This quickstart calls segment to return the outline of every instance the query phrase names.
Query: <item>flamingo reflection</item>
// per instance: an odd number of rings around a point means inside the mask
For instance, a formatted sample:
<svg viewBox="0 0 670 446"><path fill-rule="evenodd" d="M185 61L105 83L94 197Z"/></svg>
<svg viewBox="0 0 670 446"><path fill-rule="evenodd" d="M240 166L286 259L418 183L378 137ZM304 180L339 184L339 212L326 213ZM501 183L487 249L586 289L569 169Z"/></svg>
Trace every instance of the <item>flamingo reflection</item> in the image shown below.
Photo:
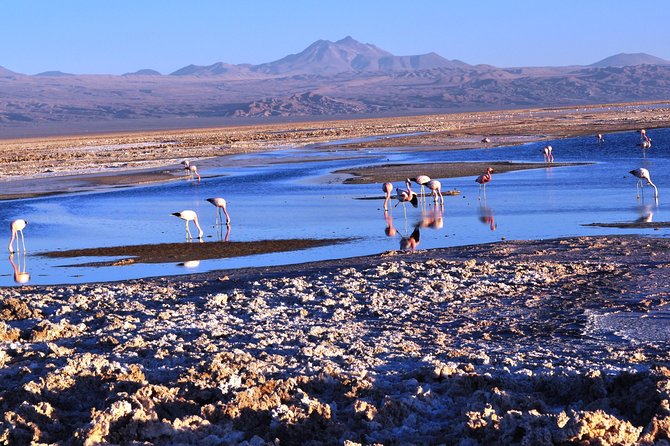
<svg viewBox="0 0 670 446"><path fill-rule="evenodd" d="M386 223L385 233L388 237L392 237L396 235L397 231L393 223L393 219L390 215L388 211L384 210L384 216Z"/></svg>
<svg viewBox="0 0 670 446"><path fill-rule="evenodd" d="M19 252L17 259L17 263L15 263L14 258L14 253L10 254L9 259L13 269L13 277L15 282L19 284L23 284L28 283L30 279L30 275L26 269L26 255L24 250L23 255L22 269L18 267L21 263L21 253Z"/></svg>
<svg viewBox="0 0 670 446"><path fill-rule="evenodd" d="M480 204L479 211L479 220L483 223L488 225L491 231L495 231L497 227L494 216L493 210L489 207L487 207L485 202Z"/></svg>
<svg viewBox="0 0 670 446"><path fill-rule="evenodd" d="M440 229L444 228L443 207L434 207L428 212L423 212L419 225L421 228Z"/></svg>
<svg viewBox="0 0 670 446"><path fill-rule="evenodd" d="M405 236L401 238L400 245L400 250L406 250L414 253L420 241L420 230L418 224L409 236Z"/></svg>
<svg viewBox="0 0 670 446"><path fill-rule="evenodd" d="M637 223L650 223L653 221L653 217L654 213L650 204L647 204L638 206L638 211L641 216L634 221Z"/></svg>
<svg viewBox="0 0 670 446"><path fill-rule="evenodd" d="M218 227L217 225L217 234L219 241L228 241L230 236L231 230L231 225L226 225L226 231L224 235L223 230L223 225L219 225Z"/></svg>

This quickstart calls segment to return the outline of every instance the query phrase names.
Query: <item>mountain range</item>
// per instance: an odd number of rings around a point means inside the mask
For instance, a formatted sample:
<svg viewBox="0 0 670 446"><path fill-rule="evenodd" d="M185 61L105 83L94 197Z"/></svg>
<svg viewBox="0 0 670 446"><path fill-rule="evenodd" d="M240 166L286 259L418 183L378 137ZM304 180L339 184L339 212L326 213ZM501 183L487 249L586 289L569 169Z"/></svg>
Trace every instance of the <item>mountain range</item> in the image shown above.
<svg viewBox="0 0 670 446"><path fill-rule="evenodd" d="M643 53L614 55L586 66L500 68L489 65L471 65L458 60L449 60L435 53L409 56L396 56L376 46L347 37L335 42L320 39L302 51L271 62L255 65L218 62L208 66L188 65L166 76L149 68L122 75L89 75L49 71L33 75L20 74L0 66L0 131L13 128L36 129L49 124L72 130L82 126L102 129L112 123L121 128L140 127L149 120L177 123L188 118L188 125L195 125L198 119L240 117L262 118L272 116L291 118L295 117L422 113L482 109L555 106L670 99L670 61Z"/></svg>

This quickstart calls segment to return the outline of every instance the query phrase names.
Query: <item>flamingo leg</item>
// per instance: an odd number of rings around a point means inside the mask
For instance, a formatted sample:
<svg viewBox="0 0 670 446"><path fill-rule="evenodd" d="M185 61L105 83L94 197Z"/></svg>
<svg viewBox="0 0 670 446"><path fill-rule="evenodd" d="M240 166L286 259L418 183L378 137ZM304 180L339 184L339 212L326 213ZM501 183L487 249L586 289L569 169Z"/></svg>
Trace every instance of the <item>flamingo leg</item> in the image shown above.
<svg viewBox="0 0 670 446"><path fill-rule="evenodd" d="M22 229L20 232L21 234L22 243L24 252L24 254L26 250L24 236ZM17 239L17 251L18 249L18 237Z"/></svg>
<svg viewBox="0 0 670 446"><path fill-rule="evenodd" d="M188 219L186 222L186 229L187 239L191 239L194 237L192 237L188 223Z"/></svg>

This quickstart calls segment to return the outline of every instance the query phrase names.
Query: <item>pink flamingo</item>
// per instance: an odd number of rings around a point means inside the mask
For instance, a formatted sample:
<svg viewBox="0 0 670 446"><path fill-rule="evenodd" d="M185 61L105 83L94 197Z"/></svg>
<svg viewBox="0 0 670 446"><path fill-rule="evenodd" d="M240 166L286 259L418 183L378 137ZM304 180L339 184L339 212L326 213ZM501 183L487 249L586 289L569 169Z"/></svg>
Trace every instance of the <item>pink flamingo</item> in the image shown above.
<svg viewBox="0 0 670 446"><path fill-rule="evenodd" d="M492 177L492 175L491 174L495 171L490 167L487 168L487 173L479 176L474 180L478 183L479 183L480 194L481 194L482 186L484 190L484 195L486 192L486 184L491 181Z"/></svg>
<svg viewBox="0 0 670 446"><path fill-rule="evenodd" d="M441 189L441 182L437 180L432 180L428 182L427 187L432 191L432 195L435 203L439 201L442 206L444 205L444 201Z"/></svg>
<svg viewBox="0 0 670 446"><path fill-rule="evenodd" d="M23 230L26 227L27 223L24 219L16 219L10 223L11 236L8 248L10 253L14 253L13 244L15 237L16 239L17 251L19 250L17 233L20 233L24 252L26 251Z"/></svg>
<svg viewBox="0 0 670 446"><path fill-rule="evenodd" d="M416 208L418 205L418 198L416 193L411 190L411 182L409 178L405 180L406 187L406 191L396 187L396 192L398 201L404 205L405 202L409 202Z"/></svg>
<svg viewBox="0 0 670 446"><path fill-rule="evenodd" d="M199 230L199 234L198 238L202 239L204 233L203 232L199 224L197 215L195 211L191 210L183 210L183 211L171 214L185 221L186 227L187 238L194 239L190 231L189 225L189 221L194 221L195 226Z"/></svg>
<svg viewBox="0 0 670 446"><path fill-rule="evenodd" d="M226 225L230 226L231 220L229 214L227 210L227 201L223 198L218 197L212 198L205 199L216 207L216 225L218 225L219 219L220 214L222 210L226 217ZM222 222L222 217L221 220Z"/></svg>
<svg viewBox="0 0 670 446"><path fill-rule="evenodd" d="M396 207L399 203L403 203L403 210L406 221L406 217L407 219L405 204L406 202L410 202L415 208L418 206L418 198L416 193L411 190L411 182L409 178L405 181L407 190L403 190L398 188L396 190L396 196L398 200Z"/></svg>
<svg viewBox="0 0 670 446"><path fill-rule="evenodd" d="M390 182L384 182L382 186L382 190L385 194L385 198L383 207L385 211L388 210L388 203L391 197L391 195L393 188L393 184Z"/></svg>

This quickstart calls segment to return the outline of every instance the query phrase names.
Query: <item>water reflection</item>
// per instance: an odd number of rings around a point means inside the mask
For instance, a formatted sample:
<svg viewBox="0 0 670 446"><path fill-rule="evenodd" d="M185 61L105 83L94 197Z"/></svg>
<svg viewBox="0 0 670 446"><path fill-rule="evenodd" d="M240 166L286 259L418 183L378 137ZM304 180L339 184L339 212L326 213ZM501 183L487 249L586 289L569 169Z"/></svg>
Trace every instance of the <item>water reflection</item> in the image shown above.
<svg viewBox="0 0 670 446"><path fill-rule="evenodd" d="M217 228L217 236L219 241L229 241L229 239L231 232L231 225L226 225L226 230L225 234L224 234L222 225L219 225L215 228Z"/></svg>
<svg viewBox="0 0 670 446"><path fill-rule="evenodd" d="M497 227L494 216L494 212L491 208L487 206L485 201L481 201L479 209L479 220L483 223L489 226L490 231L495 231Z"/></svg>
<svg viewBox="0 0 670 446"><path fill-rule="evenodd" d="M388 237L392 237L396 235L397 234L397 230L395 228L393 224L393 219L392 217L386 209L384 212L384 216L386 223L385 233Z"/></svg>
<svg viewBox="0 0 670 446"><path fill-rule="evenodd" d="M417 225L409 236L404 236L401 238L400 245L400 250L406 250L411 252L415 251L420 241L420 232L419 225Z"/></svg>
<svg viewBox="0 0 670 446"><path fill-rule="evenodd" d="M30 279L30 275L27 271L26 262L26 255L25 250L22 255L20 251L16 256L16 263L15 260L15 254L10 254L9 260L13 269L13 276L15 283L20 284L24 284L28 283ZM23 268L19 268L20 265Z"/></svg>
<svg viewBox="0 0 670 446"><path fill-rule="evenodd" d="M422 211L421 219L419 225L422 228L438 229L442 229L444 225L444 220L443 216L444 208L441 206L435 206L429 210Z"/></svg>
<svg viewBox="0 0 670 446"><path fill-rule="evenodd" d="M651 204L645 204L643 205L639 205L637 209L640 217L635 220L636 223L650 223L653 221L653 217L654 213Z"/></svg>

